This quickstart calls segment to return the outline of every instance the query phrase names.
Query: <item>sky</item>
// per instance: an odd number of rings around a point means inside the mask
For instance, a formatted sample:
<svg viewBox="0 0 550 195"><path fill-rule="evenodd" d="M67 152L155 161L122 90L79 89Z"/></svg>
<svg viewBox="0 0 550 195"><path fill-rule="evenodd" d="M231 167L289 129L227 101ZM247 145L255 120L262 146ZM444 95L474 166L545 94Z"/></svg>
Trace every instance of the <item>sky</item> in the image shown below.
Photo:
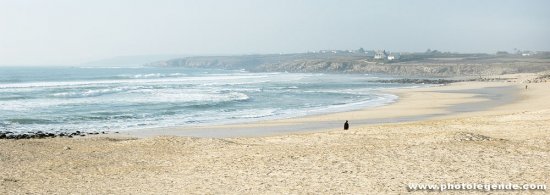
<svg viewBox="0 0 550 195"><path fill-rule="evenodd" d="M0 65L70 65L119 56L148 55L221 55L306 52L327 49L384 49L392 51L424 51L428 49L455 52L482 52L511 51L515 48L525 50L550 51L550 1L540 0L342 0L107 0L0 0Z"/></svg>

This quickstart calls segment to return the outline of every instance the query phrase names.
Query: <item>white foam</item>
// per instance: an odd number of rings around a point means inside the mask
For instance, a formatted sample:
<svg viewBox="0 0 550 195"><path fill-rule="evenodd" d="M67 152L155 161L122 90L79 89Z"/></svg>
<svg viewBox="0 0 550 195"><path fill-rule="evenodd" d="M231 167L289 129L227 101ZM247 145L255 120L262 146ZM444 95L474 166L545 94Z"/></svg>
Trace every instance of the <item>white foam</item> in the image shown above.
<svg viewBox="0 0 550 195"><path fill-rule="evenodd" d="M235 113L232 113L233 116L236 116L236 118L246 119L261 118L272 116L276 113L277 109L251 109L247 110L242 110Z"/></svg>
<svg viewBox="0 0 550 195"><path fill-rule="evenodd" d="M85 97L93 97L102 95L115 93L125 91L132 89L136 89L136 87L117 87L113 88L109 88L93 90L87 90L75 92L65 92L55 93L50 96L57 97L66 98Z"/></svg>
<svg viewBox="0 0 550 195"><path fill-rule="evenodd" d="M159 78L174 77L178 77L187 76L187 74L181 73L173 73L167 74L155 73L152 73L148 74L137 74L133 75L125 74L117 75L117 77L121 78L140 79L146 79Z"/></svg>
<svg viewBox="0 0 550 195"><path fill-rule="evenodd" d="M200 93L162 93L156 92L158 93L153 94L154 99L147 98L130 100L130 102L140 103L151 102L222 102L240 100L246 100L250 98L247 95L242 93L233 92L226 94L218 94L212 93L208 94Z"/></svg>
<svg viewBox="0 0 550 195"><path fill-rule="evenodd" d="M17 83L0 84L0 89L9 88L26 88L49 87L59 87L78 86L82 86L98 84L128 84L151 83L193 83L209 81L216 81L225 80L230 81L246 79L256 79L265 78L268 76L201 76L199 77L194 77L172 78L150 79L143 79L121 80L109 80L87 81L68 81L46 82Z"/></svg>
<svg viewBox="0 0 550 195"><path fill-rule="evenodd" d="M375 95L376 97L372 99L367 99L362 101L358 101L349 103L344 103L340 104L321 107L316 107L308 108L297 110L287 110L285 114L286 117L293 117L309 115L314 114L321 114L335 112L347 111L354 110L363 109L381 106L389 104L398 100L398 96L391 94L372 94L370 95Z"/></svg>
<svg viewBox="0 0 550 195"><path fill-rule="evenodd" d="M145 66L81 66L76 68L87 69L140 69L149 68Z"/></svg>

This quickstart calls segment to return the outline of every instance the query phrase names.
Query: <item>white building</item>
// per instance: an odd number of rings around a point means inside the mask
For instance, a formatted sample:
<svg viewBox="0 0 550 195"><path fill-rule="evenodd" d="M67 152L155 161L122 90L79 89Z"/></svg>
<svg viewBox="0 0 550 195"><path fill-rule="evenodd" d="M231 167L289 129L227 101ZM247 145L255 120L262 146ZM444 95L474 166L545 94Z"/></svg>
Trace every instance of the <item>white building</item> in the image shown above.
<svg viewBox="0 0 550 195"><path fill-rule="evenodd" d="M385 51L377 51L374 56L374 59L385 59L387 57Z"/></svg>
<svg viewBox="0 0 550 195"><path fill-rule="evenodd" d="M398 60L400 58L400 54L398 53L390 53L387 57L388 60Z"/></svg>

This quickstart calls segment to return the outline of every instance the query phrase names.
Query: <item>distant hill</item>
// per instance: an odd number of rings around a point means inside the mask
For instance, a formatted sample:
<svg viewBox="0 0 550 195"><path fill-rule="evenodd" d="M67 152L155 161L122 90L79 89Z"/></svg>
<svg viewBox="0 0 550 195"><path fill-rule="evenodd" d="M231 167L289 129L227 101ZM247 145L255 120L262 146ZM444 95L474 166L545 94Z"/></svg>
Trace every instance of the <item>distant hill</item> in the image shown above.
<svg viewBox="0 0 550 195"><path fill-rule="evenodd" d="M550 70L550 52L541 52L535 55L526 56L511 54L506 55L484 54L468 54L433 52L425 53L401 53L398 59L390 60L386 58L376 59L364 53L342 52L338 53L307 53L285 54L248 55L232 56L196 56L163 60L146 64L147 66L168 67L217 68L224 69L243 69L255 72L316 72L339 73L374 73L409 76L427 76L436 77L497 75L513 73L538 72Z"/></svg>

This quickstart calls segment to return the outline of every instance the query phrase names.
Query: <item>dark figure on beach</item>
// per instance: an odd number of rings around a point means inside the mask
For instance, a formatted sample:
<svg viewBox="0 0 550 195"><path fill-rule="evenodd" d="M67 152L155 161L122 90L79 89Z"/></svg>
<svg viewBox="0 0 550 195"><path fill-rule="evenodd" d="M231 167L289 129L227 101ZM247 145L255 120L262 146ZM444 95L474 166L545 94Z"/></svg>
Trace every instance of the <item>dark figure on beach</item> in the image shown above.
<svg viewBox="0 0 550 195"><path fill-rule="evenodd" d="M349 129L349 125L347 119L344 125L344 130L348 130Z"/></svg>
<svg viewBox="0 0 550 195"><path fill-rule="evenodd" d="M528 85L527 86L526 84L525 89L528 89Z"/></svg>

